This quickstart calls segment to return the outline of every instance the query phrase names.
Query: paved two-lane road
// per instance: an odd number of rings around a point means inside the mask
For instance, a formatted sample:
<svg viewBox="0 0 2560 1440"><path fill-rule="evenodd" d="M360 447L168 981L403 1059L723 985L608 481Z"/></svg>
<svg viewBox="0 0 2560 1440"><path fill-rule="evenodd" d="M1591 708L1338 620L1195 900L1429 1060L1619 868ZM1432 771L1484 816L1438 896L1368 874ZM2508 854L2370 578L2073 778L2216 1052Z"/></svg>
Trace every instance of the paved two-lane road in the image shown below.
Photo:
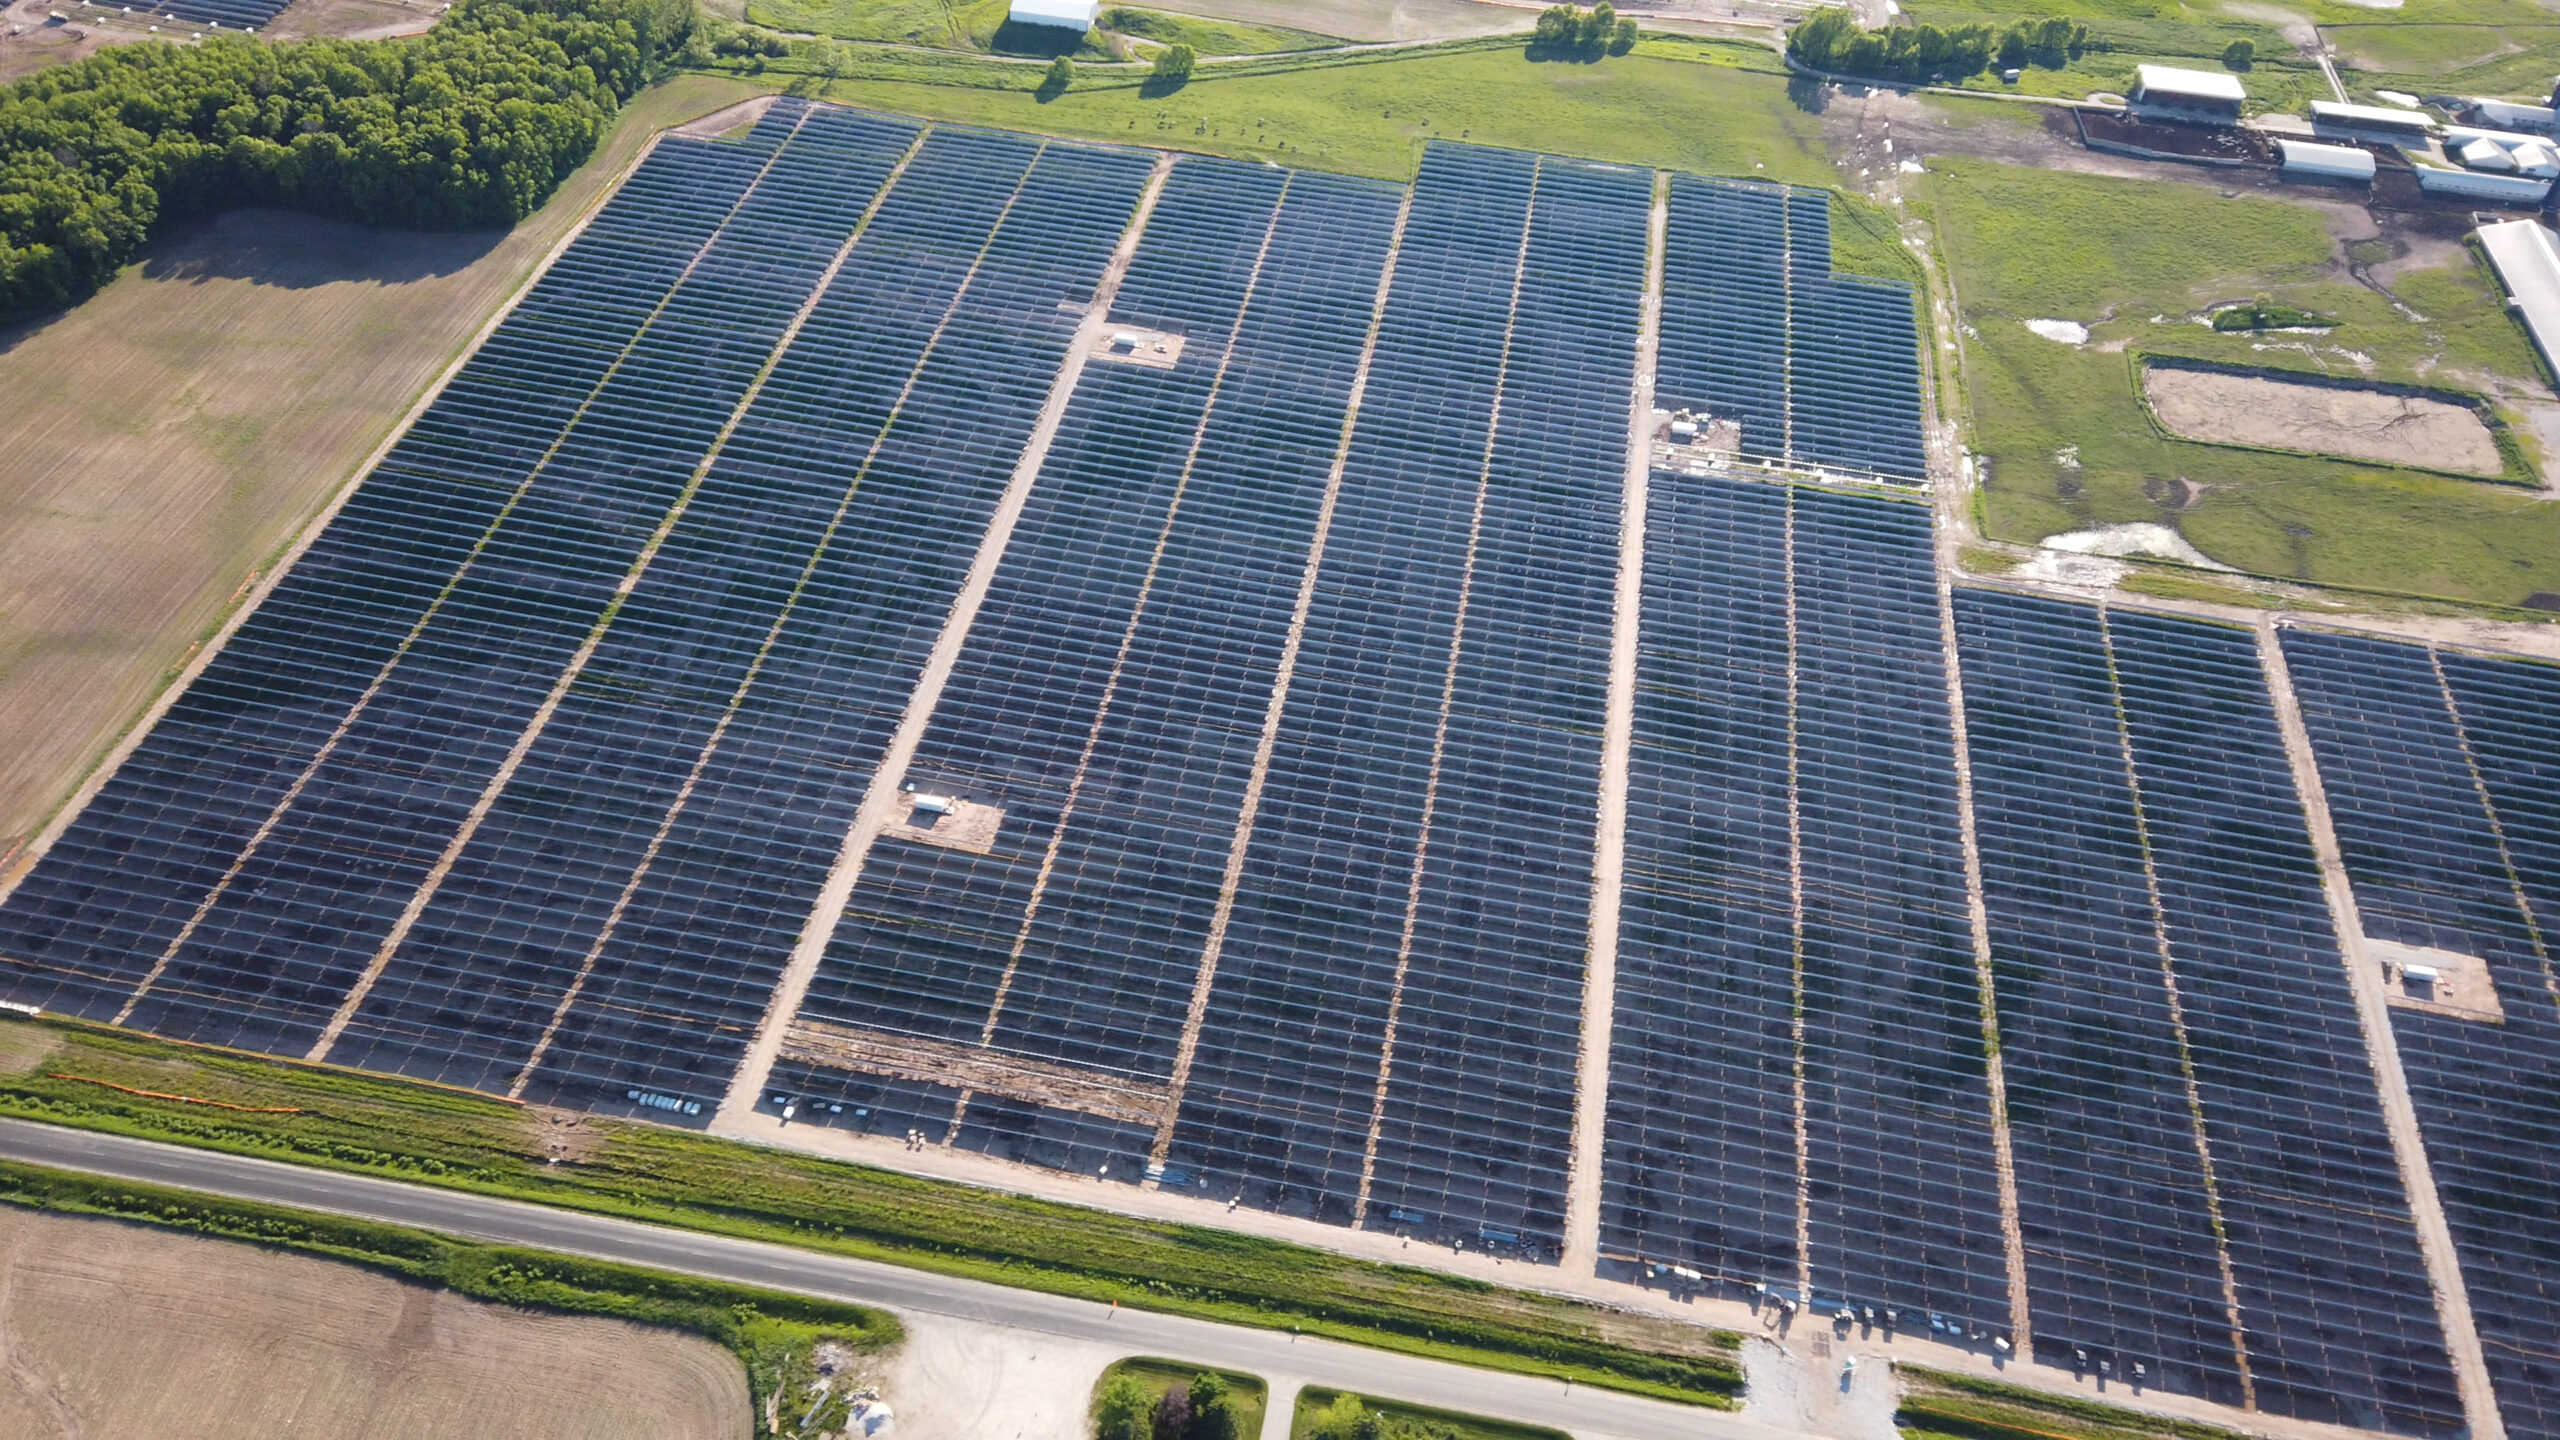
<svg viewBox="0 0 2560 1440"><path fill-rule="evenodd" d="M908 1312L942 1315L1085 1341L1110 1338L1134 1353L1158 1354L1320 1385L1566 1428L1581 1437L1713 1436L1718 1440L1802 1440L1801 1436L1729 1414L1449 1364L1324 1340L1111 1307L978 1281L762 1243L692 1233L532 1204L12 1120L0 1120L0 1156L40 1165L430 1229L476 1240L528 1246Z"/></svg>

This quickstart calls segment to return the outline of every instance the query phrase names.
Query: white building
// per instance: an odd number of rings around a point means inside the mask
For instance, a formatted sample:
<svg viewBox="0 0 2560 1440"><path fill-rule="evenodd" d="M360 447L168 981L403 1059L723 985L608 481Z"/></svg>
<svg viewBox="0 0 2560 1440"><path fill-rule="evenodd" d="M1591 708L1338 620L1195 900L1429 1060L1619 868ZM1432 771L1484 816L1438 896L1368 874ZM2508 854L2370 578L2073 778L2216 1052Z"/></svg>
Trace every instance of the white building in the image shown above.
<svg viewBox="0 0 2560 1440"><path fill-rule="evenodd" d="M1099 8L1098 0L1011 0L1008 18L1009 23L1051 26L1087 33L1093 27Z"/></svg>
<svg viewBox="0 0 2560 1440"><path fill-rule="evenodd" d="M2422 191L2491 201L2504 204L2539 205L2548 195L2554 182L2548 179L2452 168L2420 163L2414 166L2415 176Z"/></svg>
<svg viewBox="0 0 2560 1440"><path fill-rule="evenodd" d="M2477 233L2486 254L2547 364L2560 368L2560 248L2552 232L2532 219L2483 224Z"/></svg>
<svg viewBox="0 0 2560 1440"><path fill-rule="evenodd" d="M2526 131L2544 135L2560 134L2560 112L2550 107L2520 104L2488 98L2473 98L2468 112L2484 126L2513 131Z"/></svg>
<svg viewBox="0 0 2560 1440"><path fill-rule="evenodd" d="M2317 101L2309 105L2314 133L2323 139L2358 140L2424 148L2435 131L2434 123L2428 115L2418 110Z"/></svg>
<svg viewBox="0 0 2560 1440"><path fill-rule="evenodd" d="M2358 183L2371 183L2378 169L2374 154L2361 148L2279 138L2277 143L2283 173L2290 177Z"/></svg>
<svg viewBox="0 0 2560 1440"><path fill-rule="evenodd" d="M2128 109L2136 115L2146 118L2235 122L2241 118L2247 94L2235 75L2150 64L2137 65L2137 85L2128 100Z"/></svg>

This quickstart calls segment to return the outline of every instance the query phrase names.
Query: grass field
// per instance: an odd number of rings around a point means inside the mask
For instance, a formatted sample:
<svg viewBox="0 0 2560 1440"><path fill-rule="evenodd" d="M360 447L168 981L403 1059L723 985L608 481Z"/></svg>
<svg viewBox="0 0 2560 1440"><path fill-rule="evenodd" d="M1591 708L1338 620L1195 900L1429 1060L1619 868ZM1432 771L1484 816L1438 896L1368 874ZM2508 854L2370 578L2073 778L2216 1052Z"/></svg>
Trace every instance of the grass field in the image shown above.
<svg viewBox="0 0 2560 1440"><path fill-rule="evenodd" d="M1117 33L1165 44L1190 44L1201 56L1223 56L1312 50L1343 44L1339 38L1299 29L1239 23L1128 7L1110 7L1100 12L1099 24Z"/></svg>
<svg viewBox="0 0 2560 1440"><path fill-rule="evenodd" d="M1387 1422L1387 1434L1403 1440L1405 1436L1427 1437L1431 1440L1570 1440L1563 1432L1545 1427L1403 1403L1363 1395L1351 1397L1360 1409ZM1329 1411L1345 1398L1342 1392L1311 1386L1300 1390L1290 1432L1292 1440L1335 1440L1335 1428L1323 1423Z"/></svg>
<svg viewBox="0 0 2560 1440"><path fill-rule="evenodd" d="M394 1433L417 1440L620 1440L643 1434L674 1440L736 1440L752 1412L745 1374L726 1350L698 1337L606 1319L547 1315L477 1302L350 1265L140 1226L0 1207L0 1295L5 1295L8 1367L19 1383L0 1386L0 1434L22 1437L183 1435L198 1440L248 1440ZM183 1378L183 1383L134 1383L144 1377Z"/></svg>
<svg viewBox="0 0 2560 1440"><path fill-rule="evenodd" d="M1620 162L1817 185L1832 183L1816 117L1791 103L1784 78L1715 59L1733 47L1690 47L1694 55L1629 54L1596 64L1531 62L1515 43L1496 47L1429 52L1408 58L1200 78L1169 95L1150 95L1135 85L1085 84L1046 104L1030 92L1031 76L1019 90L853 78L827 83L820 93L848 103L982 124L1260 159L1399 180L1411 177L1424 141L1446 139L1536 149Z"/></svg>
<svg viewBox="0 0 2560 1440"><path fill-rule="evenodd" d="M626 1342L681 1331L710 1340L737 1358L714 1362L723 1404L673 1433L633 1416L600 1390L619 1380L612 1356L595 1345L568 1348L559 1381L579 1392L520 1404L551 1424L519 1432L481 1414L479 1427L434 1431L376 1422L436 1403L435 1395L387 1394L363 1423L328 1424L325 1414L283 1425L271 1407L255 1411L227 1433L249 1436L395 1433L620 1435L669 1433L738 1436L777 1393L806 1396L817 1379L821 1348L846 1361L899 1344L905 1332L894 1316L867 1308L549 1252L462 1241L413 1228L0 1161L0 1226L44 1212L247 1242L275 1257L316 1256L338 1264L299 1272L329 1293L344 1293L362 1278L409 1282L390 1333L377 1337L355 1319L333 1324L316 1340L358 1350L342 1364L396 1376L436 1349L432 1313L418 1313L418 1300L441 1306L446 1298L494 1303L514 1310L619 1321L601 1332ZM205 1250L197 1265L233 1268L229 1277L254 1309L235 1320L249 1340L278 1351L306 1308L266 1300L239 1261L249 1250ZM145 1284L108 1287L118 1303L90 1308L130 1330L151 1316ZM107 1433L209 1434L189 1422ZM309 1385L286 1384L269 1394L328 1394L317 1375ZM574 1407L603 1411L607 1427L590 1430ZM519 1362L514 1379L521 1383L550 1372ZM651 1386L632 1384L645 1401Z"/></svg>
<svg viewBox="0 0 2560 1440"><path fill-rule="evenodd" d="M2241 1433L2200 1422L2130 1410L2096 1401L2055 1395L1995 1381L1906 1365L1899 1367L1904 1397L1894 1419L1905 1440L2245 1440Z"/></svg>
<svg viewBox="0 0 2560 1440"><path fill-rule="evenodd" d="M478 1095L250 1056L227 1055L69 1022L0 1022L21 1070L0 1076L0 1113L508 1196L572 1208L857 1255L1057 1293L1265 1328L1281 1328L1492 1368L1560 1377L1705 1405L1730 1406L1741 1385L1733 1335L1413 1268L1385 1265L1220 1230L1148 1221L721 1140L688 1131L597 1117L556 1117ZM253 1106L293 1107L294 1115L249 1115L121 1093L90 1081ZM47 1034L58 1043L40 1052L24 1035Z"/></svg>
<svg viewBox="0 0 2560 1440"><path fill-rule="evenodd" d="M1268 1398L1268 1386L1260 1376L1153 1357L1136 1357L1112 1363L1097 1379L1094 1392L1098 1400L1102 1387L1124 1374L1136 1377L1152 1397L1160 1397L1169 1389L1188 1386L1196 1375L1210 1370L1226 1380L1240 1440L1256 1440L1261 1435Z"/></svg>
<svg viewBox="0 0 2560 1440"><path fill-rule="evenodd" d="M598 153L543 210L508 234L388 233L275 212L242 212L178 231L83 306L0 335L0 662L0 855L42 826L381 440L426 387L655 132L753 92L722 78L687 77L637 98Z"/></svg>
<svg viewBox="0 0 2560 1440"><path fill-rule="evenodd" d="M2172 524L2210 558L2254 574L2508 607L2560 584L2560 510L2523 489L2403 470L2176 440L2157 429L2136 395L2128 349L2385 380L2520 391L2533 377L2531 356L2493 288L2468 259L2396 276L2397 298L2426 318L2412 321L2382 296L2341 276L2323 214L2308 207L2259 198L2223 199L2202 186L2069 175L1945 158L1924 182L1967 325L1965 376L1977 447L1991 462L1978 517L1987 537L2026 544L2060 532L2142 520ZM2219 334L2194 319L2208 305L2260 296L2343 320L2324 336ZM2048 318L2088 324L2092 343L2071 347L2036 336L2022 322Z"/></svg>

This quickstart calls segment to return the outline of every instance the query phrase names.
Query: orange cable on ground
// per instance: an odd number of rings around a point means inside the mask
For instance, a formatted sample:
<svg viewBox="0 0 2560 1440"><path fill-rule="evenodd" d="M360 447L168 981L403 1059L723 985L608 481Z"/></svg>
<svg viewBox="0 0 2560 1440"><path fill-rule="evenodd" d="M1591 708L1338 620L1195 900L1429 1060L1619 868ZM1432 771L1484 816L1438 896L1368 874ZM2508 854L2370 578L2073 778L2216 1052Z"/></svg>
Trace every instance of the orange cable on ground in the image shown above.
<svg viewBox="0 0 2560 1440"><path fill-rule="evenodd" d="M48 1078L86 1083L144 1098L175 1101L253 1114L295 1114L304 1113L299 1107L256 1107L180 1095L149 1091L66 1072L48 1072Z"/></svg>

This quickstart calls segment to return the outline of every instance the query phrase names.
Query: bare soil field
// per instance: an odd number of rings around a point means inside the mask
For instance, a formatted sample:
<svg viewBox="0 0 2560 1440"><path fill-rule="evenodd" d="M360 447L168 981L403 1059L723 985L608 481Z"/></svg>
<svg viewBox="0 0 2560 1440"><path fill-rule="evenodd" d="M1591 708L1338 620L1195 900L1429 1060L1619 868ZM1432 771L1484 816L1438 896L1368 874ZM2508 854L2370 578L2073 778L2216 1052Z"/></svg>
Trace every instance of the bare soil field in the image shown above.
<svg viewBox="0 0 2560 1440"><path fill-rule="evenodd" d="M375 1440L618 1440L643 1435L678 1440L744 1440L752 1426L746 1375L734 1356L706 1340L611 1320L545 1315L492 1306L331 1262L100 1220L0 1209L0 1434L37 1440L340 1440L353 1435Z"/></svg>
<svg viewBox="0 0 2560 1440"><path fill-rule="evenodd" d="M2261 446L2489 476L2499 475L2504 467L2493 437L2474 411L2444 401L2354 388L2297 384L2250 376L2157 367L2145 371L2144 390L2156 414L2170 431L2190 439Z"/></svg>
<svg viewBox="0 0 2560 1440"><path fill-rule="evenodd" d="M19 842L46 824L480 330L657 132L755 93L741 82L687 75L636 98L598 152L537 215L503 235L388 232L268 211L245 211L177 229L99 295L71 312L0 333L0 737L0 876Z"/></svg>

